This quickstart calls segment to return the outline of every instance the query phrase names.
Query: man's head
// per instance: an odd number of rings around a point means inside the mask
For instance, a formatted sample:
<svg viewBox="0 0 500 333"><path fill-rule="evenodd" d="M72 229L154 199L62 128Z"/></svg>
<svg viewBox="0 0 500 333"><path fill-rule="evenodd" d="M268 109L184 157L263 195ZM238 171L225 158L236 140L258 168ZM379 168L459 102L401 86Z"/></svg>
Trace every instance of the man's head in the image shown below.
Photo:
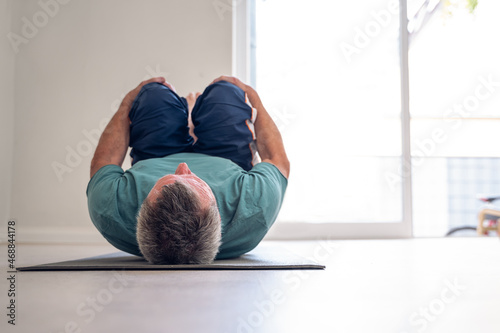
<svg viewBox="0 0 500 333"><path fill-rule="evenodd" d="M137 239L141 252L148 261L155 264L184 264L209 263L214 259L220 246L221 232L221 226L220 217L215 198L209 186L202 180L190 171L186 163L181 163L174 174L167 175L159 179L143 203L139 212L137 227Z"/></svg>

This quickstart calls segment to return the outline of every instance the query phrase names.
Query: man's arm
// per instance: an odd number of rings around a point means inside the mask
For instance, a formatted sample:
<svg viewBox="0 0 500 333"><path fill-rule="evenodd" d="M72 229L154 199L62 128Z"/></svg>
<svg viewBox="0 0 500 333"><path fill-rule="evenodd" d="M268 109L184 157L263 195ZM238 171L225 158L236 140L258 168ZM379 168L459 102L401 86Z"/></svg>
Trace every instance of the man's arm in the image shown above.
<svg viewBox="0 0 500 333"><path fill-rule="evenodd" d="M212 83L223 80L231 83L241 88L247 95L253 107L257 108L257 118L254 124L255 127L257 148L262 161L270 163L276 166L287 179L289 177L290 167L290 163L287 157L282 138L279 130L263 105L259 96L253 88L243 83L238 78L227 76L221 76L213 81Z"/></svg>
<svg viewBox="0 0 500 333"><path fill-rule="evenodd" d="M106 165L117 165L121 167L123 162L129 145L130 125L129 115L133 102L143 86L149 83L156 82L161 83L174 90L172 86L166 82L164 77L157 77L142 82L134 89L127 94L121 103L119 108L106 127L101 136L91 163L90 178L102 167Z"/></svg>

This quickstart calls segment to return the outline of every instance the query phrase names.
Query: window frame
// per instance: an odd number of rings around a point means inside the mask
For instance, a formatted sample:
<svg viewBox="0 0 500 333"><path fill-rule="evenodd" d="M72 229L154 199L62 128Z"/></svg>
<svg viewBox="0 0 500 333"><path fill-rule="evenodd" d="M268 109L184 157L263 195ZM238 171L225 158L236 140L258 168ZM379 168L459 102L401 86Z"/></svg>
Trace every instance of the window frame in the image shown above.
<svg viewBox="0 0 500 333"><path fill-rule="evenodd" d="M402 154L401 158L402 204L402 218L401 222L376 223L340 223L336 222L326 223L311 223L305 222L289 223L275 223L265 239L316 239L320 238L333 239L385 239L412 238L412 176L410 138L409 84L408 61L408 31L407 0L399 0L400 6L399 20L400 24L400 37L399 41L400 63L401 123ZM232 0L232 75L238 77L244 82L254 83L254 76L252 76L251 66L252 38L251 34L253 14L255 10L255 0Z"/></svg>

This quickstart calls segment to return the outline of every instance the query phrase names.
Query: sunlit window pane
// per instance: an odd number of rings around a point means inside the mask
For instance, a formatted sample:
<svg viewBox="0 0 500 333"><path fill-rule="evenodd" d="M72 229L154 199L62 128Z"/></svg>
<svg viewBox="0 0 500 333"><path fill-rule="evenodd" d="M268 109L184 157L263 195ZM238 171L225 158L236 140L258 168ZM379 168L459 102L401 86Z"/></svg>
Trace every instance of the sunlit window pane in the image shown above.
<svg viewBox="0 0 500 333"><path fill-rule="evenodd" d="M279 220L285 222L401 222L401 143L398 11L397 1L300 1L280 0L266 1L258 0L256 4L256 88L282 133L292 166L288 192Z"/></svg>

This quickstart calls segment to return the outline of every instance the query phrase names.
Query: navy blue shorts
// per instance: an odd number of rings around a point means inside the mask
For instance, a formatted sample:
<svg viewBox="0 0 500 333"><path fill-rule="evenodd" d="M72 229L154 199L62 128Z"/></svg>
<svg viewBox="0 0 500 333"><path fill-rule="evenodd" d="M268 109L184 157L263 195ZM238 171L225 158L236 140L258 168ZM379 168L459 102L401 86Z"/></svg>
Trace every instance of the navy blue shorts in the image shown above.
<svg viewBox="0 0 500 333"><path fill-rule="evenodd" d="M179 96L169 88L159 83L150 83L142 87L132 106L129 116L131 121L130 130L130 141L132 164L145 159L161 157L183 152L195 152L229 159L247 171L251 169L256 160L255 137L253 124L257 115L255 109L249 105L245 92L233 84L224 81L220 81L208 86L203 93L197 99L191 115L194 126L194 133L197 138L196 143L189 133L188 122L188 106L185 98Z"/></svg>

